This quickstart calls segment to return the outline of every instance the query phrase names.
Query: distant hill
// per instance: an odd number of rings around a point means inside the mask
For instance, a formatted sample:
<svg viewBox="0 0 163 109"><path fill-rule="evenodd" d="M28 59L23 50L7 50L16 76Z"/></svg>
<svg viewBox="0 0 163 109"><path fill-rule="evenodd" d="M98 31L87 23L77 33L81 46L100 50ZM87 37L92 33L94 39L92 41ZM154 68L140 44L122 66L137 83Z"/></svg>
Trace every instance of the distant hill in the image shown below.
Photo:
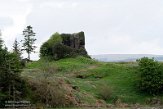
<svg viewBox="0 0 163 109"><path fill-rule="evenodd" d="M143 57L147 57L152 58L152 56L155 60L159 61L163 61L163 55L159 55L145 54L103 54L101 55L91 55L91 57L99 61L106 62L133 62L137 60L138 59L142 58Z"/></svg>

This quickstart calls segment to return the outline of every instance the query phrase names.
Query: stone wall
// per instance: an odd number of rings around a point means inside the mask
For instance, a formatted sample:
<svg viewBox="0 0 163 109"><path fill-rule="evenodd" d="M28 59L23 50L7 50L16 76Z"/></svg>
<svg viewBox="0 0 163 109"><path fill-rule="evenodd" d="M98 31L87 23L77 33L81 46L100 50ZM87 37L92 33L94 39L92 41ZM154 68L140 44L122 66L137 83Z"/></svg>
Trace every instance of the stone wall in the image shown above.
<svg viewBox="0 0 163 109"><path fill-rule="evenodd" d="M63 39L62 43L65 45L75 49L80 49L81 48L85 49L85 37L84 32L78 32L80 33L68 34L61 34L62 39Z"/></svg>
<svg viewBox="0 0 163 109"><path fill-rule="evenodd" d="M85 48L85 37L84 32L78 32L80 33L66 34L62 34L56 33L52 35L50 39L43 44L40 49L40 56L43 57L50 57L56 60L63 58L70 57L78 56L79 55L89 57Z"/></svg>

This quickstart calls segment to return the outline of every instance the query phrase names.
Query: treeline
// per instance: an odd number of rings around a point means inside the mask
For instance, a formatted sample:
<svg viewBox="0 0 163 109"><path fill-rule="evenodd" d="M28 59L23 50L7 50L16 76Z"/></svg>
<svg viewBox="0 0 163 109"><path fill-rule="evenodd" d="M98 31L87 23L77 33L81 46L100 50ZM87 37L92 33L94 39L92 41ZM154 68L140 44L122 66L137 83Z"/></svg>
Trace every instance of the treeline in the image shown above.
<svg viewBox="0 0 163 109"><path fill-rule="evenodd" d="M33 31L31 26L27 26L27 27L23 32L24 38L25 39L21 41L22 45L22 47L20 47L19 43L16 39L13 45L13 49L10 53L4 43L3 39L1 37L0 40L0 107L5 107L5 101L9 101L22 100L27 96L27 85L25 81L21 78L20 74L23 68L25 63L24 62L21 55L22 55L22 51L26 51L28 55L28 60L30 60L30 54L35 51L36 46L34 46L34 42L37 40L34 38L35 34Z"/></svg>
<svg viewBox="0 0 163 109"><path fill-rule="evenodd" d="M7 101L12 100L16 100L21 99L26 96L26 89L25 91L26 86L25 81L20 77L20 73L23 66L22 66L20 57L14 52L8 52L6 47L3 46L3 42L1 38L0 40L0 95L1 107L5 106L4 105L4 102Z"/></svg>

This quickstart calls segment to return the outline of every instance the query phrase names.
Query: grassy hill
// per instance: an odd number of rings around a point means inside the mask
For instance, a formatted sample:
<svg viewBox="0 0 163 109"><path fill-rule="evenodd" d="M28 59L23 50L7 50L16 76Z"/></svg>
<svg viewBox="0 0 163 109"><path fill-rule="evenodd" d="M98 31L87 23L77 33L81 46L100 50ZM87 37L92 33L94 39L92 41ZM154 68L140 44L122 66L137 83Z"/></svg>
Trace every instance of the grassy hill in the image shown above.
<svg viewBox="0 0 163 109"><path fill-rule="evenodd" d="M137 103L142 104L146 104L152 96L146 95L139 92L138 91L135 85L136 84L138 72L136 71L137 67L137 63L110 63L98 62L94 60L82 57L78 57L76 58L72 58L62 59L58 61L52 61L40 60L36 62L34 62L28 63L27 67L24 70L22 74L23 77L29 80L40 80L44 78L45 78L55 83L55 80L59 80L58 84L59 83L64 83L64 87L65 87L70 90L71 94L71 98L76 100L77 103L78 101L78 105L90 106L91 105L103 105L113 103L115 104L120 102L121 103L133 104ZM48 73L43 71L47 66L52 72ZM163 100L163 96L158 96L159 99ZM103 96L101 95L108 96L105 100Z"/></svg>

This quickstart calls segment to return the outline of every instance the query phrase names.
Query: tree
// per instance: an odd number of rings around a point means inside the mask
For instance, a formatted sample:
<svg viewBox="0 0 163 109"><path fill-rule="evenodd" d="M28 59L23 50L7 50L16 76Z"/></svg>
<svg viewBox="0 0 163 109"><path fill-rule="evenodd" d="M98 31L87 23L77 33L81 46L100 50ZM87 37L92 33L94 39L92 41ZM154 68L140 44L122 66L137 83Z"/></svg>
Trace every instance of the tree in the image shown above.
<svg viewBox="0 0 163 109"><path fill-rule="evenodd" d="M138 60L137 59L139 66L139 71L140 73L138 85L140 90L147 93L154 95L158 94L162 92L163 84L163 75L162 71L161 66L158 62L153 59L150 59L146 57L145 57L143 58L142 58Z"/></svg>
<svg viewBox="0 0 163 109"><path fill-rule="evenodd" d="M33 52L35 52L36 45L35 47L34 44L36 40L35 37L34 39L35 33L33 31L31 26L27 26L25 30L24 28L23 34L24 36L24 40L22 40L23 43L22 47L23 47L22 51L26 51L28 55L28 59L30 60L30 54Z"/></svg>
<svg viewBox="0 0 163 109"><path fill-rule="evenodd" d="M21 78L20 73L22 68L21 67L21 63L20 59L15 53L11 53L7 51L7 48L3 46L3 40L1 39L0 45L2 45L2 47L0 47L0 107L2 107L4 106L3 101L10 100L18 100L24 97L25 95L26 90L25 81Z"/></svg>
<svg viewBox="0 0 163 109"><path fill-rule="evenodd" d="M1 75L0 79L1 93L5 96L0 97L3 100L17 100L21 98L22 96L22 94L24 94L22 89L24 88L22 87L24 83L23 82L23 81L20 76L21 68L21 64L19 59L15 53L12 53L6 52L4 56L3 65L1 65L1 70L0 75Z"/></svg>
<svg viewBox="0 0 163 109"><path fill-rule="evenodd" d="M3 44L3 42L0 36L0 48L2 48Z"/></svg>
<svg viewBox="0 0 163 109"><path fill-rule="evenodd" d="M19 43L16 38L13 45L13 53L15 53L21 60L21 50L19 44Z"/></svg>
<svg viewBox="0 0 163 109"><path fill-rule="evenodd" d="M2 49L3 45L3 41L1 37L1 30L0 33L0 49Z"/></svg>
<svg viewBox="0 0 163 109"><path fill-rule="evenodd" d="M3 67L5 59L4 59L7 52L5 48L4 50L4 46L3 42L4 42L1 37L0 35L0 68L1 70L0 71L4 70L3 69Z"/></svg>

